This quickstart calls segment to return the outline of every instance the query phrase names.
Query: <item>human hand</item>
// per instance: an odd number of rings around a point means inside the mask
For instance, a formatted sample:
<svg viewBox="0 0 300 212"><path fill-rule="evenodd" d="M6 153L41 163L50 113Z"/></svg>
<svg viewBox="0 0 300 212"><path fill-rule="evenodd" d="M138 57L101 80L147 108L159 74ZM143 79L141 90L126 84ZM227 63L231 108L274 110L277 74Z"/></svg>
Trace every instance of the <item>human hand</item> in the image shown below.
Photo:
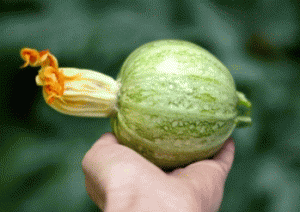
<svg viewBox="0 0 300 212"><path fill-rule="evenodd" d="M118 144L114 135L110 133L106 133L97 141L87 153L82 161L82 165L86 180L85 180L87 192L96 205L106 212L128 212L163 211L206 212L218 211L221 203L226 179L232 165L234 157L234 143L232 139L228 139L219 153L211 159L193 163L183 168L176 169L170 173L166 173L134 151L125 146Z"/></svg>

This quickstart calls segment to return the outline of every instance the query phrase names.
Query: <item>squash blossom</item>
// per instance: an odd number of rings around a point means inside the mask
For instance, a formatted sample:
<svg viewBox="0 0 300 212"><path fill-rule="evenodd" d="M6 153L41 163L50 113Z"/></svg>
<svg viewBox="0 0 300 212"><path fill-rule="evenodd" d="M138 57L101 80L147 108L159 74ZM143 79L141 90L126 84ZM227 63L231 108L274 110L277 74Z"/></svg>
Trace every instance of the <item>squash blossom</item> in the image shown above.
<svg viewBox="0 0 300 212"><path fill-rule="evenodd" d="M40 52L34 49L26 48L21 49L21 56L25 62L21 69L29 65L33 67L42 66L36 77L36 84L43 87L43 96L48 105L60 112L66 114L78 116L93 117L106 117L116 111L116 96L119 89L118 83L110 77L95 71L73 68L59 68L58 62L54 55L51 54L48 49Z"/></svg>
<svg viewBox="0 0 300 212"><path fill-rule="evenodd" d="M41 67L36 78L36 84L43 87L43 96L48 105L62 113L70 115L89 117L110 117L112 129L119 143L131 148L156 165L162 168L174 168L184 166L190 163L208 158L220 150L226 140L236 127L251 126L251 104L244 94L236 90L234 81L231 74L224 64L208 51L190 42L177 40L160 40L145 44L133 51L124 62L116 80L96 71L74 68L60 68L57 59L48 50L40 51L28 48L23 48L20 54L25 62L22 68L29 66L36 67Z"/></svg>

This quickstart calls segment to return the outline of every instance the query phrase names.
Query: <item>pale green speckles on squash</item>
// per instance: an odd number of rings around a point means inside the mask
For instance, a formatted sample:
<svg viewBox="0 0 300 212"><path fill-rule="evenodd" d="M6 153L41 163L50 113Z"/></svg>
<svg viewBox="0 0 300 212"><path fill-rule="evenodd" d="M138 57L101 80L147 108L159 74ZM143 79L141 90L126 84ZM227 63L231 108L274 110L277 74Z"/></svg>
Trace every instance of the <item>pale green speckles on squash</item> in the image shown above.
<svg viewBox="0 0 300 212"><path fill-rule="evenodd" d="M210 95L213 88L208 83L200 81L195 82L194 80L190 82L184 76L180 77L176 76L154 75L156 76L147 76L141 80L140 78L127 86L123 85L125 88L121 88L120 102L122 103L121 107L127 104L134 104L135 108L144 107L164 107L168 106L167 110L180 110L199 111L203 110L204 114L208 111L213 112L213 110L218 110L228 103L228 95L221 95L226 93L226 91L215 92L215 96ZM231 100L232 105L236 104L237 99L233 96ZM219 102L219 104L214 104Z"/></svg>
<svg viewBox="0 0 300 212"><path fill-rule="evenodd" d="M150 142L152 142L156 139L167 139L174 138L183 140L187 139L191 137L198 138L209 137L212 135L222 135L224 130L226 131L228 130L227 126L233 126L233 121L222 122L218 121L200 121L196 120L191 122L188 118L186 120L182 119L171 118L167 116L162 115L158 116L153 116L146 114L140 115L139 111L131 111L125 110L124 113L131 115L122 117L122 121L124 125L138 136L145 138ZM167 145L165 142L162 146ZM191 148L190 146L185 148Z"/></svg>
<svg viewBox="0 0 300 212"><path fill-rule="evenodd" d="M204 94L197 95L193 95L194 98L199 99L205 102L212 102L212 103L216 102L217 99L208 93L202 93Z"/></svg>

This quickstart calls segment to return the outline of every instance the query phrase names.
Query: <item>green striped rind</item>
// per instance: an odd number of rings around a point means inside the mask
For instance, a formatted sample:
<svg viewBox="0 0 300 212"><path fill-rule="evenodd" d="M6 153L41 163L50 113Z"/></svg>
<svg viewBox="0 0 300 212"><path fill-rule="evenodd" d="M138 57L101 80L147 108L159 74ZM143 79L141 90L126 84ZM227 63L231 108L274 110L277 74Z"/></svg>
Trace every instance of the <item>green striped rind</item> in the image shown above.
<svg viewBox="0 0 300 212"><path fill-rule="evenodd" d="M162 40L146 44L135 50L126 60L117 78L121 85L118 100L118 112L112 119L112 128L117 137L119 142L135 150L160 167L172 168L180 166L209 157L218 151L222 146L224 142L231 134L237 123L236 119L238 114L236 107L239 101L232 76L228 70L222 63L206 50L194 44L185 41L173 40Z"/></svg>
<svg viewBox="0 0 300 212"><path fill-rule="evenodd" d="M136 151L158 166L166 168L172 168L182 166L192 162L204 159L209 157L218 151L222 146L224 142L232 132L235 126L234 122L230 120L226 122L208 121L198 121L194 122L188 121L176 120L172 122L169 117L163 116L154 116L149 119L149 115L139 120L140 124L133 125L131 121L125 122L123 116L119 113L116 118L112 119L112 127L116 136L117 136L119 143L123 144ZM156 120L159 123L155 123Z"/></svg>

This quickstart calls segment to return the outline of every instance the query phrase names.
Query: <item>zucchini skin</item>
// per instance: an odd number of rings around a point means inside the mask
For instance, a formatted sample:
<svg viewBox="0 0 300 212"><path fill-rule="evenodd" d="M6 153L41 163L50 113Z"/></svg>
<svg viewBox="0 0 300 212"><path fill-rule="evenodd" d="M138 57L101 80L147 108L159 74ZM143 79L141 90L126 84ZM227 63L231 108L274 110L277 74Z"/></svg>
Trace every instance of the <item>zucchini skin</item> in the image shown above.
<svg viewBox="0 0 300 212"><path fill-rule="evenodd" d="M186 41L176 40L160 40L145 44L133 51L125 61L117 77L117 81L120 85L117 103L117 112L111 118L111 125L118 142L134 150L156 165L162 168L177 168L210 157L219 151L236 126L237 110L238 99L234 81L228 69L214 56L206 50L195 44Z"/></svg>

